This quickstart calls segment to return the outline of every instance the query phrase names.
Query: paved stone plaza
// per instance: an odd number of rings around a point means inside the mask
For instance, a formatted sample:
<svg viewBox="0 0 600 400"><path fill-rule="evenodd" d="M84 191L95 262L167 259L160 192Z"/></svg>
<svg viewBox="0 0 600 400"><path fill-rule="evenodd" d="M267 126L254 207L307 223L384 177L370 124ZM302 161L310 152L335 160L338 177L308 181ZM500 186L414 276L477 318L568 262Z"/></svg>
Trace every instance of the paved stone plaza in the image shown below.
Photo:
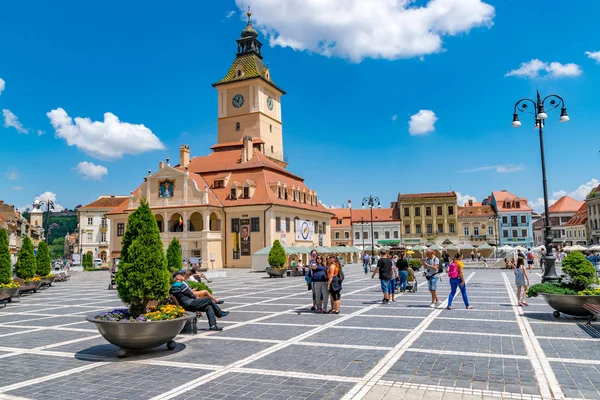
<svg viewBox="0 0 600 400"><path fill-rule="evenodd" d="M123 359L116 359L116 348L102 339L94 326L83 319L86 314L122 306L115 291L107 290L109 275L104 272L76 273L71 280L17 300L0 311L0 399L340 399L344 398L387 399L575 398L600 399L600 322L586 327L585 320L555 319L542 299L531 299L529 308L516 308L512 271L498 270L467 270L468 291L474 310L463 310L460 295L455 301L455 310L431 309L425 279L420 277L418 293L399 296L394 304L382 305L378 281L364 275L360 266L347 266L340 316L308 313L311 297L302 278L267 279L264 274L227 270L227 278L216 278L211 286L231 314L219 322L225 329L221 334L202 331L195 335L180 335L175 351L169 351L164 347ZM449 291L445 277L439 291L444 301ZM206 320L201 320L198 328L207 329ZM539 274L533 273L533 282L539 281Z"/></svg>

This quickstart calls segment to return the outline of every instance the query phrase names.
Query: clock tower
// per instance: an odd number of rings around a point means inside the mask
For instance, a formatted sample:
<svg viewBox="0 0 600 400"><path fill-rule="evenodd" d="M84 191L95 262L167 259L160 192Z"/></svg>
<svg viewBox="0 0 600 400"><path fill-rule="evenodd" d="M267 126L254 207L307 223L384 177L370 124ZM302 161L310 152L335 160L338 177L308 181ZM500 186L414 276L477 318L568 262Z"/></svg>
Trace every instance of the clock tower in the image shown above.
<svg viewBox="0 0 600 400"><path fill-rule="evenodd" d="M281 113L280 99L286 93L272 81L269 69L264 63L261 53L262 43L257 39L258 33L253 27L251 21L251 14L250 9L247 14L248 18L248 23L237 42L237 51L236 58L224 78L212 85L218 90L218 145L241 143L244 137L252 137L256 143L262 141L261 148L264 155L286 166L283 150Z"/></svg>

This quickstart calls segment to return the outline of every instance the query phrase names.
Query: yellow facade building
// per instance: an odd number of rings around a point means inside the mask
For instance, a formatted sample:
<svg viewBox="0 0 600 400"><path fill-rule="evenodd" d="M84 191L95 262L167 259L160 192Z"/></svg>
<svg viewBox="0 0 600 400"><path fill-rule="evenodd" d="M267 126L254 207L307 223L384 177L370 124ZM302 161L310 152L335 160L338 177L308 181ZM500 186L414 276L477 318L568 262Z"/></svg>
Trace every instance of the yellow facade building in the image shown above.
<svg viewBox="0 0 600 400"><path fill-rule="evenodd" d="M253 253L272 244L276 238L289 246L331 246L330 223L333 214L319 202L316 191L307 187L302 178L287 170L283 148L281 109L281 97L286 93L274 83L269 70L263 62L258 34L252 26L249 15L248 24L237 41L237 56L224 78L213 84L217 92L218 128L217 141L209 155L191 158L188 145L181 145L178 164L172 166L169 159L159 162L158 171L148 173L141 185L130 194L128 201L105 215L111 220L111 258L118 260L128 215L138 207L142 198L147 198L158 223L165 249L173 238L178 238L181 244L184 260L210 268L251 267Z"/></svg>

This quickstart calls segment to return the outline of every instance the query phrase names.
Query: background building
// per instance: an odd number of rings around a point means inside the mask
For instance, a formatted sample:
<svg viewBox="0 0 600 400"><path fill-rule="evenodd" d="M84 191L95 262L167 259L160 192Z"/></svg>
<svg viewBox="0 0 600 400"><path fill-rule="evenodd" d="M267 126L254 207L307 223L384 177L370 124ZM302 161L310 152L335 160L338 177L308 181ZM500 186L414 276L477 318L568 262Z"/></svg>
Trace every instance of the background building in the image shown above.
<svg viewBox="0 0 600 400"><path fill-rule="evenodd" d="M512 246L533 247L534 245L532 222L532 208L528 206L527 199L519 197L505 190L494 191L484 204L490 204L496 210L499 217L498 224L500 246L508 245Z"/></svg>
<svg viewBox="0 0 600 400"><path fill-rule="evenodd" d="M552 244L554 247L559 248L564 246L568 240L565 229L565 225L579 210L586 202L576 200L568 196L563 196L549 207L549 212L551 228L551 232L550 233L553 239ZM542 214L540 219L533 223L533 229L536 246L544 245L545 241L544 237L545 233L545 214Z"/></svg>
<svg viewBox="0 0 600 400"><path fill-rule="evenodd" d="M600 244L600 185L589 193L585 200L587 208L588 224L589 239L592 244Z"/></svg>
<svg viewBox="0 0 600 400"><path fill-rule="evenodd" d="M402 222L398 219L394 218L394 210L391 208L373 208L372 212L373 220L373 240L371 240L371 209L360 209L352 211L352 234L354 246L371 246L372 242L376 245L395 246L400 244L401 237L400 232Z"/></svg>
<svg viewBox="0 0 600 400"><path fill-rule="evenodd" d="M331 219L331 242L332 246L352 246L353 242L352 235L352 213L351 202L348 200L348 208L329 209L335 214Z"/></svg>
<svg viewBox="0 0 600 400"><path fill-rule="evenodd" d="M283 147L280 98L285 92L274 83L270 71L263 62L258 34L249 21L237 42L237 56L224 78L213 84L217 92L217 142L208 156L190 158L190 148L186 145L180 146L179 165L171 166L168 160L159 162L159 170L152 175L151 170L138 188L133 191L126 202L107 214L114 228L111 234L111 255L119 258L128 215L138 207L142 198L147 199L157 221L165 249L175 236L181 242L183 259L210 268L251 267L253 253L279 240L288 246L331 246L330 230L332 213L318 201L317 193L306 186L302 178L287 170Z"/></svg>
<svg viewBox="0 0 600 400"><path fill-rule="evenodd" d="M122 204L128 202L128 196L100 196L97 200L78 209L79 237L79 251L70 252L72 257L73 253L87 254L91 254L94 259L99 258L104 263L108 263L110 256L109 248L111 235L111 226L110 221L106 216L106 214ZM67 238L65 238L65 246L67 246Z"/></svg>
<svg viewBox="0 0 600 400"><path fill-rule="evenodd" d="M587 206L584 201L580 208L563 226L564 240L563 244L567 246L576 245L586 245L589 237L588 230Z"/></svg>
<svg viewBox="0 0 600 400"><path fill-rule="evenodd" d="M44 240L44 231L42 227L43 214L37 213L30 215L30 222L12 205L6 204L0 199L0 230L3 225L7 231L9 242L9 249L11 256L11 260L13 264L16 262L18 252L21 247L23 238L27 236L32 240L34 247L34 251L37 251L37 247L40 241ZM34 211L36 208L39 212L39 202L34 203Z"/></svg>
<svg viewBox="0 0 600 400"><path fill-rule="evenodd" d="M458 231L460 244L466 244L479 245L486 243L493 245L497 245L498 237L496 227L496 221L490 217L495 216L495 212L491 205L487 204L485 205L481 202L474 202L470 200L462 207L458 205L458 223L459 227Z"/></svg>
<svg viewBox="0 0 600 400"><path fill-rule="evenodd" d="M392 203L395 215L402 220L402 245L433 244L458 243L458 234L457 201L456 192L405 194L398 194L397 202Z"/></svg>

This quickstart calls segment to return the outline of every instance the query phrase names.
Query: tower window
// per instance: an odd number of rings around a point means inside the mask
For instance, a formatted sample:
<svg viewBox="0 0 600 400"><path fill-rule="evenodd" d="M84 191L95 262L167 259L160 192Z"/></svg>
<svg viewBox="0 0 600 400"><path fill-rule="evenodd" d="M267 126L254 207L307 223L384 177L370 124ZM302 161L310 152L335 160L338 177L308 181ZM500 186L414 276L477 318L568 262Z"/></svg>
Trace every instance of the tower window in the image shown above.
<svg viewBox="0 0 600 400"><path fill-rule="evenodd" d="M241 70L238 70L237 72L237 76L240 77L242 73Z"/></svg>
<svg viewBox="0 0 600 400"><path fill-rule="evenodd" d="M272 133L272 125L270 125L270 133Z"/></svg>
<svg viewBox="0 0 600 400"><path fill-rule="evenodd" d="M237 192L236 188L231 188L230 193L230 199L233 199L231 200L237 199Z"/></svg>
<svg viewBox="0 0 600 400"><path fill-rule="evenodd" d="M241 127L240 123L238 121L236 124L236 131L240 131Z"/></svg>
<svg viewBox="0 0 600 400"><path fill-rule="evenodd" d="M271 153L274 153L274 148L275 147L271 146Z"/></svg>

